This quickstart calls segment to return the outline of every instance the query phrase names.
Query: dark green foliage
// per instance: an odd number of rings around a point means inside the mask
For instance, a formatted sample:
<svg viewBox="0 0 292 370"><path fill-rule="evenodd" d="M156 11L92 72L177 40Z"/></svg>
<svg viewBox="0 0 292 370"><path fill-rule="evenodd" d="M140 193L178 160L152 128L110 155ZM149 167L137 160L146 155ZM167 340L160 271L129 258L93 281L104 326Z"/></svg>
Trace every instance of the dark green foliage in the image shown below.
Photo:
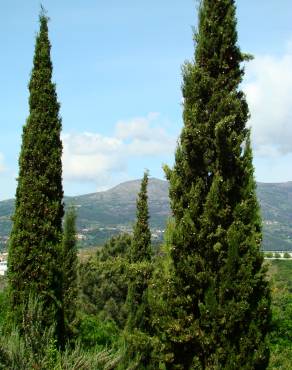
<svg viewBox="0 0 292 370"><path fill-rule="evenodd" d="M64 226L64 231L62 247L62 256L63 260L62 269L62 288L63 318L62 323L64 326L63 333L63 343L68 340L71 341L76 334L76 323L77 301L78 294L77 275L78 260L77 259L76 232L76 213L74 208L69 208L65 215Z"/></svg>
<svg viewBox="0 0 292 370"><path fill-rule="evenodd" d="M148 180L148 173L147 170L144 174L141 184L141 188L137 198L137 202L136 204L137 210L136 212L137 220L134 226L133 234L133 239L131 247L130 258L132 263L146 261L150 261L152 253L151 246L151 234L149 226L149 221L148 198L147 192Z"/></svg>
<svg viewBox="0 0 292 370"><path fill-rule="evenodd" d="M80 286L81 290L80 294L82 310L89 315L94 315L104 320L113 320L119 328L123 328L127 317L125 305L128 289L128 279L127 275L128 269L128 260L127 258L132 239L128 234L123 234L113 238L105 244L101 251L97 253L96 257L80 265Z"/></svg>
<svg viewBox="0 0 292 370"><path fill-rule="evenodd" d="M111 319L105 320L94 315L83 315L80 323L79 334L78 338L82 344L83 347L89 349L114 345L118 338L120 330L115 322Z"/></svg>
<svg viewBox="0 0 292 370"><path fill-rule="evenodd" d="M249 134L246 124L249 114L244 94L238 89L244 73L241 64L247 57L241 53L237 43L235 5L233 0L202 0L199 10L199 27L195 37L196 43L195 62L185 64L183 71L184 126L176 153L173 170L166 168L166 173L170 183L170 196L175 225L169 244L171 260L171 278L164 285L169 317L163 324L165 346L168 359L168 369L204 368L209 369L219 368L230 369L262 369L267 366L269 355L266 336L269 327L270 309L269 289L265 277L265 271L262 267L263 257L260 250L261 238L261 223L255 190Z"/></svg>
<svg viewBox="0 0 292 370"><path fill-rule="evenodd" d="M291 345L292 339L292 262L283 260L274 260L269 262L269 274L271 275L272 297L272 328L270 336L271 352L271 357L269 367L270 370L279 369L288 369L291 367L292 359L292 349Z"/></svg>
<svg viewBox="0 0 292 370"><path fill-rule="evenodd" d="M126 346L124 366L127 368L133 363L137 363L138 368L150 368L150 357L153 349L152 347L150 315L150 307L148 301L148 286L152 272L151 255L152 257L151 240L151 233L149 227L149 218L147 190L148 180L148 172L146 171L141 183L141 188L137 198L137 219L134 228L134 233L130 251L130 259L131 263L128 270L129 282L129 286L127 300L128 316L126 328L124 334Z"/></svg>
<svg viewBox="0 0 292 370"><path fill-rule="evenodd" d="M123 233L125 234L120 234L117 236L113 237L106 242L102 249L98 250L96 255L97 259L98 260L102 262L106 261L111 258L120 257L127 259L129 259L130 247L130 246L132 242L132 238L129 234Z"/></svg>
<svg viewBox="0 0 292 370"><path fill-rule="evenodd" d="M52 63L50 57L50 43L48 37L48 19L42 10L40 17L40 30L36 40L33 68L29 85L29 116L23 130L21 151L19 161L19 173L13 224L9 246L9 278L11 302L11 310L14 314L17 325L21 323L21 314L30 294L38 294L39 299L43 302L43 313L42 317L43 329L50 327L55 321L60 291L60 272L59 268L63 210L62 167L61 161L62 145L60 137L61 123L55 85L52 82Z"/></svg>
<svg viewBox="0 0 292 370"><path fill-rule="evenodd" d="M284 259L285 258L291 258L290 253L286 252L283 254Z"/></svg>
<svg viewBox="0 0 292 370"><path fill-rule="evenodd" d="M151 272L151 266L150 264L152 252L151 247L151 233L149 227L149 218L147 189L148 181L148 172L145 172L141 184L141 188L137 198L137 219L134 228L134 233L130 251L130 256L131 266L129 272L130 282L127 300L128 310L128 317L127 328L130 332L135 329L147 330L147 290L149 279Z"/></svg>

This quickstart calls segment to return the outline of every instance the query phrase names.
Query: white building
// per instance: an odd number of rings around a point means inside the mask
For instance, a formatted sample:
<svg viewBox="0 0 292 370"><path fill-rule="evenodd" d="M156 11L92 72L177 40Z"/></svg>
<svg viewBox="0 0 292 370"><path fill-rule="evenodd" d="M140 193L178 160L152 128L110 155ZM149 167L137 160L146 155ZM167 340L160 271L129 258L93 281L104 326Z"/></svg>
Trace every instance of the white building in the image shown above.
<svg viewBox="0 0 292 370"><path fill-rule="evenodd" d="M0 275L3 275L1 276L5 275L5 274L7 271L7 261L0 261Z"/></svg>

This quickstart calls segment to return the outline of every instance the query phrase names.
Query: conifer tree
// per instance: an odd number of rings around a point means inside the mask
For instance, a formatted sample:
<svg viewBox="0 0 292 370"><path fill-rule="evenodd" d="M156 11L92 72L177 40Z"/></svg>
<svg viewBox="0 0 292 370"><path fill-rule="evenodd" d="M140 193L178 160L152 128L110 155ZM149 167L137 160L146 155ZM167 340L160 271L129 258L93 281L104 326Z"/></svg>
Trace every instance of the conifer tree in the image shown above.
<svg viewBox="0 0 292 370"><path fill-rule="evenodd" d="M204 0L200 3L198 31L195 35L196 49L194 62L185 64L183 71L184 125L176 152L174 169L165 168L170 184L171 206L174 218L174 227L170 240L170 255L172 262L172 279L166 286L169 319L164 322L165 346L168 352L166 361L168 369L188 369L192 368L213 369L264 369L268 363L269 353L266 339L270 316L270 299L261 250L261 223L255 189L249 134L246 124L249 114L245 96L239 87L244 73L241 63L250 57L241 52L237 44L235 0Z"/></svg>
<svg viewBox="0 0 292 370"><path fill-rule="evenodd" d="M65 215L63 240L62 247L62 256L63 260L62 269L62 296L64 325L63 336L63 344L67 341L71 341L76 334L76 322L77 300L78 291L77 280L77 270L78 262L77 255L76 232L76 213L74 207L68 209Z"/></svg>
<svg viewBox="0 0 292 370"><path fill-rule="evenodd" d="M150 359L151 347L149 334L151 330L150 321L150 313L148 299L148 286L152 271L151 262L152 251L151 246L151 234L149 226L149 216L147 191L148 181L148 173L146 170L141 183L141 188L137 198L137 219L134 226L133 237L130 250L130 280L127 299L128 317L126 327L126 339L127 345L126 362L136 360L140 365L145 367L149 365Z"/></svg>
<svg viewBox="0 0 292 370"><path fill-rule="evenodd" d="M21 150L19 160L19 174L16 195L15 210L9 248L9 275L11 303L11 309L15 316L16 324L20 325L22 313L28 300L29 295L36 296L41 300L44 308L43 317L44 329L55 323L58 310L60 295L60 271L59 267L60 255L60 247L62 235L63 199L61 154L62 156L62 145L60 137L61 123L55 85L52 81L52 64L50 54L51 47L48 36L48 19L43 8L40 14L40 30L36 38L35 51L31 76L29 84L29 115L23 129Z"/></svg>
<svg viewBox="0 0 292 370"><path fill-rule="evenodd" d="M147 171L145 171L141 184L141 188L137 198L136 208L137 207L136 213L136 217L137 217L133 232L133 238L131 246L130 254L130 258L132 263L138 262L149 261L151 260L152 251L151 246L151 232L149 226L148 194L147 196L147 192L148 180L149 175Z"/></svg>

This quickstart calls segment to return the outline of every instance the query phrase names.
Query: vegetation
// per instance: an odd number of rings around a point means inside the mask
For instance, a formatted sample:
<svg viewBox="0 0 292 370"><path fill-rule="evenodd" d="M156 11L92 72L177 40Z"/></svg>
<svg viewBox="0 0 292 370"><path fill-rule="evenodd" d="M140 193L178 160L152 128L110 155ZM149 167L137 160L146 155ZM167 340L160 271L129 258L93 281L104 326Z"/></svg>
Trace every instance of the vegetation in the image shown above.
<svg viewBox="0 0 292 370"><path fill-rule="evenodd" d="M52 71L48 33L48 20L43 9L40 16L40 31L37 35L33 69L29 86L30 96L29 103L30 113L24 129L19 165L19 176L9 254L8 286L5 278L0 278L0 369L97 369L138 370L243 369L288 368L292 360L291 343L292 323L292 262L279 260L264 263L261 248L261 223L253 173L250 134L246 124L249 114L245 97L240 88L243 75L242 62L250 58L238 48L234 0L202 0L199 7L199 28L195 35L196 47L194 63L186 63L183 70L184 126L176 152L174 168L165 168L169 184L172 217L168 222L164 244L161 248L151 242L148 195L149 175L145 172L136 201L136 219L132 235L124 233L113 237L94 253L77 258L76 215L74 208L68 208L64 219L61 160L62 148L60 137L61 124L55 86L51 81ZM121 207L123 192L116 188L113 201Z"/></svg>
<svg viewBox="0 0 292 370"><path fill-rule="evenodd" d="M274 260L269 262L269 271L272 290L272 330L270 335L271 357L269 367L269 369L288 369L291 367L292 359L292 349L291 345L292 339L292 262L283 260Z"/></svg>

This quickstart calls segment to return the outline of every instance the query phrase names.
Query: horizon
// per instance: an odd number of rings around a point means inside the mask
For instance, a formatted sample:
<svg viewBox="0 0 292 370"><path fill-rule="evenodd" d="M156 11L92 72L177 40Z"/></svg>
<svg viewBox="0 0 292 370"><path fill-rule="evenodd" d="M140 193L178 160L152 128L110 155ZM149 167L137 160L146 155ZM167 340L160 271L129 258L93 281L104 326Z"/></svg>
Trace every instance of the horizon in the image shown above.
<svg viewBox="0 0 292 370"><path fill-rule="evenodd" d="M142 180L142 178L135 178L137 179L132 179L121 182L110 187L106 189L93 192L79 194L71 195L66 195L64 192L64 198L72 198L85 196L106 192L112 190L117 187L124 184L134 182L138 182ZM273 185L280 185L292 183L292 181L276 182L266 182L256 181L256 184ZM162 182L168 182L168 180L150 176L149 178L149 182L151 182L151 180L158 180ZM10 197L12 198L2 199L1 198L0 203L3 202L10 201L15 199L15 197Z"/></svg>

